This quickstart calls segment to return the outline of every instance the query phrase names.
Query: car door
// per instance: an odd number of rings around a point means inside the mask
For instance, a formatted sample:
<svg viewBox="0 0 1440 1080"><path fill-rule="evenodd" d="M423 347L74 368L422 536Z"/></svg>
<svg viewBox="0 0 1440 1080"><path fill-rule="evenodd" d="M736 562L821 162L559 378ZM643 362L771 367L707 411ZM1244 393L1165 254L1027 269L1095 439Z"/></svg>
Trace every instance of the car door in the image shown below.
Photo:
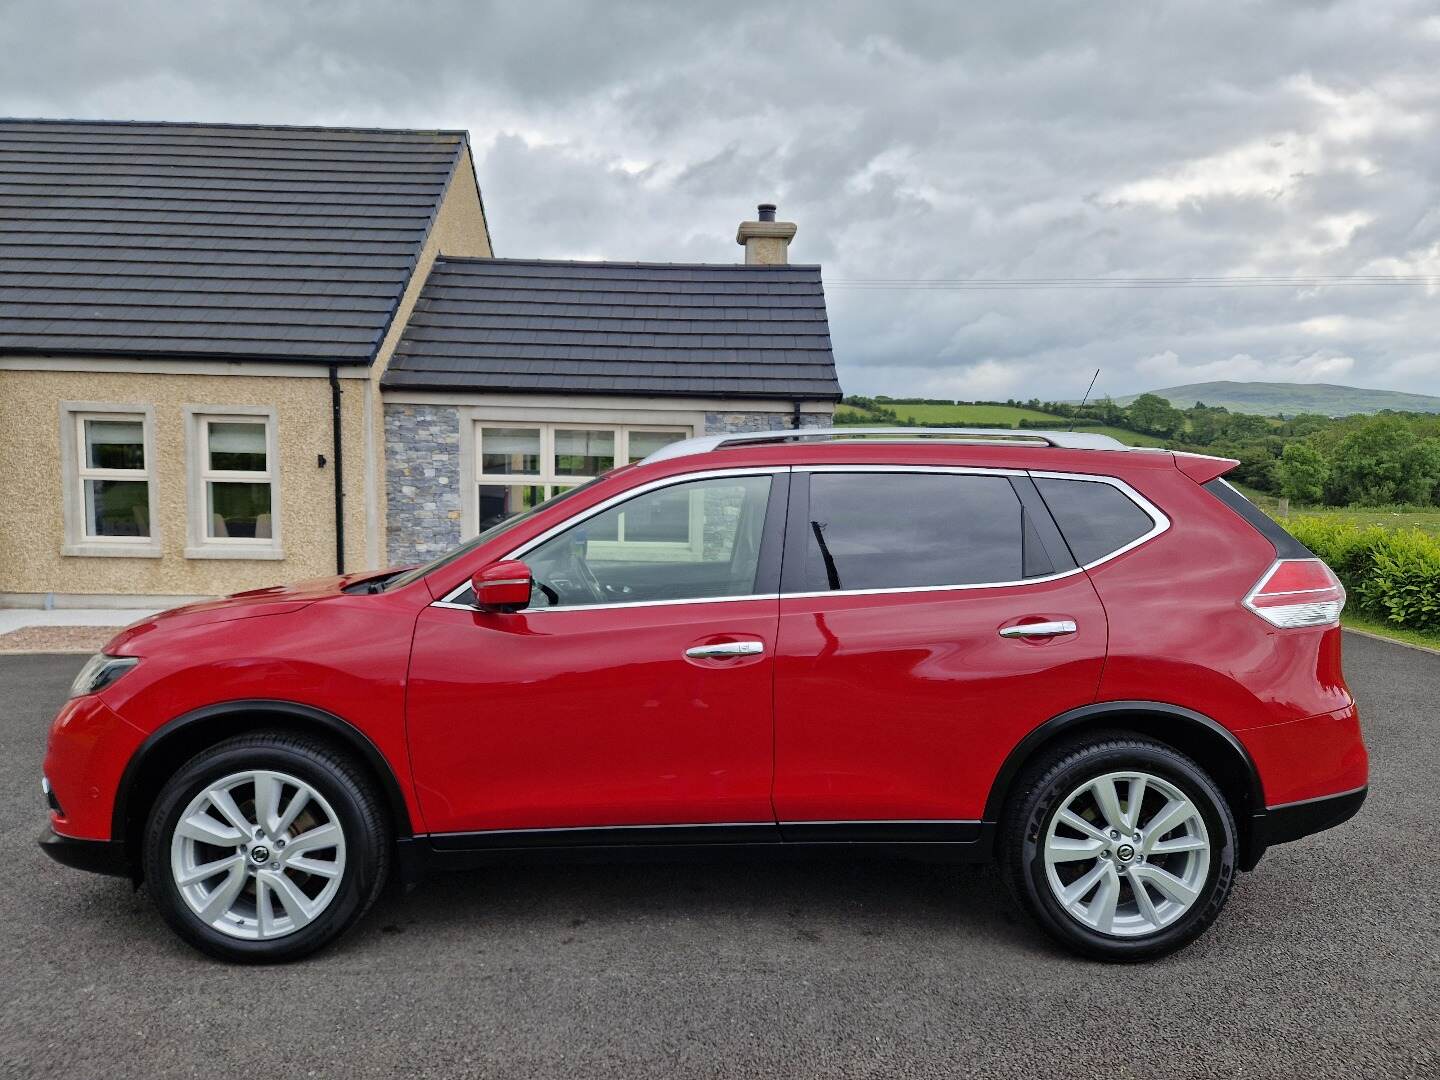
<svg viewBox="0 0 1440 1080"><path fill-rule="evenodd" d="M773 662L778 616L777 591L788 478L786 470L751 469L668 479L602 504L505 556L526 560L536 581L530 608L512 613L478 612L468 592L427 608L417 620L406 709L416 789L431 834L492 833L497 830L631 828L618 843L640 836L639 827L666 826L663 838L682 839L672 826L699 825L701 839L722 839L718 824L776 839L770 796L773 774Z"/></svg>
<svg viewBox="0 0 1440 1080"><path fill-rule="evenodd" d="M1086 574L1077 567L1029 477L1004 471L832 467L794 473L784 573L776 673L776 812L786 839L965 840L974 836L990 785L1007 753L1031 727L1095 698L1108 640L1105 613Z"/></svg>

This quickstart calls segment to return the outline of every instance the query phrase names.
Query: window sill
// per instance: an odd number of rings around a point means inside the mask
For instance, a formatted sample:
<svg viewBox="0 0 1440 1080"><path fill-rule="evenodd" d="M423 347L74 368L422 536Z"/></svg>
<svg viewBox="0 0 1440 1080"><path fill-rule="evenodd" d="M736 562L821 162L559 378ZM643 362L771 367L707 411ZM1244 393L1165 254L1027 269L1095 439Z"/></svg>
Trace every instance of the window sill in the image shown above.
<svg viewBox="0 0 1440 1080"><path fill-rule="evenodd" d="M77 557L161 558L164 552L158 543L119 543L115 544L91 542L63 543L61 550L62 556Z"/></svg>
<svg viewBox="0 0 1440 1080"><path fill-rule="evenodd" d="M184 553L186 559L253 560L262 560L277 561L286 558L282 548L264 546L187 546Z"/></svg>

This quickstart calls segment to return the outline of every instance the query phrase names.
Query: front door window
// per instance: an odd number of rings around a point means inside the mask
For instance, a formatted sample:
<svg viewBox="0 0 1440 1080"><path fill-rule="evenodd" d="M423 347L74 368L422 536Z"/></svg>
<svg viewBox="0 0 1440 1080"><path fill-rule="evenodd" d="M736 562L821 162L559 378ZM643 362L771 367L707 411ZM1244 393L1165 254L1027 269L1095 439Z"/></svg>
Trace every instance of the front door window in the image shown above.
<svg viewBox="0 0 1440 1080"><path fill-rule="evenodd" d="M649 491L582 521L523 555L537 582L535 606L573 606L644 601L699 599L753 595L755 588L766 509L772 478L768 475L750 475L685 482Z"/></svg>

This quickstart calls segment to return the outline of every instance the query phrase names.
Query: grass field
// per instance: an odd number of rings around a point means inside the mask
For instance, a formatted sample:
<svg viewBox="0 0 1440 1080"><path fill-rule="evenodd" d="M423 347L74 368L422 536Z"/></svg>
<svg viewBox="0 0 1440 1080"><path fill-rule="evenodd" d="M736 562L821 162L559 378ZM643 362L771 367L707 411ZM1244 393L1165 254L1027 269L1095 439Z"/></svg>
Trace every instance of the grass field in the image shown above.
<svg viewBox="0 0 1440 1080"><path fill-rule="evenodd" d="M1379 525L1389 528L1417 528L1431 535L1440 536L1440 508L1388 507L1361 507L1357 506L1337 507L1311 507L1292 505L1288 516L1307 516L1354 524L1358 526ZM1279 515L1279 501L1277 497L1237 484L1238 488L1260 508L1283 522Z"/></svg>
<svg viewBox="0 0 1440 1080"><path fill-rule="evenodd" d="M1097 427L1076 428L1077 431L1090 432L1112 436L1119 441L1131 446L1141 446L1160 447L1166 445L1166 440L1126 429L1105 426Z"/></svg>
<svg viewBox="0 0 1440 1080"><path fill-rule="evenodd" d="M1014 427L1020 420L1053 421L1058 425L1065 423L1062 417L1021 407L979 404L945 405L905 404L888 404L900 419L929 424L1008 424ZM837 407L837 412L858 415L863 411L844 404Z"/></svg>

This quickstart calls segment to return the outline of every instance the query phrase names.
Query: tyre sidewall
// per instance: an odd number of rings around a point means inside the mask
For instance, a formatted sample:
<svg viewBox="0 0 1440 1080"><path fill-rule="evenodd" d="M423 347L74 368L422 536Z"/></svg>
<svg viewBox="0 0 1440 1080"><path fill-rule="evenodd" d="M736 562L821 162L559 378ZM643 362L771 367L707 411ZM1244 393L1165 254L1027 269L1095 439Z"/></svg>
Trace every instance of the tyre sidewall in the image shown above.
<svg viewBox="0 0 1440 1080"><path fill-rule="evenodd" d="M193 758L168 783L152 808L145 841L146 881L164 920L183 938L209 955L229 960L263 963L296 959L317 950L338 935L368 906L381 867L380 848L382 838L365 812L365 799L352 779L325 756L304 747L254 744L217 748ZM313 786L327 801L338 819L346 843L346 865L337 893L323 912L307 926L286 936L262 942L232 937L202 923L182 897L171 870L171 848L174 831L182 812L205 787L224 776L255 769L269 769L290 774Z"/></svg>
<svg viewBox="0 0 1440 1080"><path fill-rule="evenodd" d="M1206 774L1182 755L1153 744L1127 742L1080 750L1057 765L1038 782L1026 803L1019 855L1022 884L1028 906L1045 929L1065 943L1095 957L1113 960L1141 960L1171 952L1189 943L1213 921L1227 898L1236 872L1236 833L1233 817L1222 794ZM1199 809L1211 841L1210 864L1201 897L1184 916L1155 934L1133 939L1103 934L1084 926L1067 913L1049 886L1044 857L1044 841L1052 817L1062 808L1064 800L1089 779L1108 773L1129 770L1145 771L1179 787Z"/></svg>

